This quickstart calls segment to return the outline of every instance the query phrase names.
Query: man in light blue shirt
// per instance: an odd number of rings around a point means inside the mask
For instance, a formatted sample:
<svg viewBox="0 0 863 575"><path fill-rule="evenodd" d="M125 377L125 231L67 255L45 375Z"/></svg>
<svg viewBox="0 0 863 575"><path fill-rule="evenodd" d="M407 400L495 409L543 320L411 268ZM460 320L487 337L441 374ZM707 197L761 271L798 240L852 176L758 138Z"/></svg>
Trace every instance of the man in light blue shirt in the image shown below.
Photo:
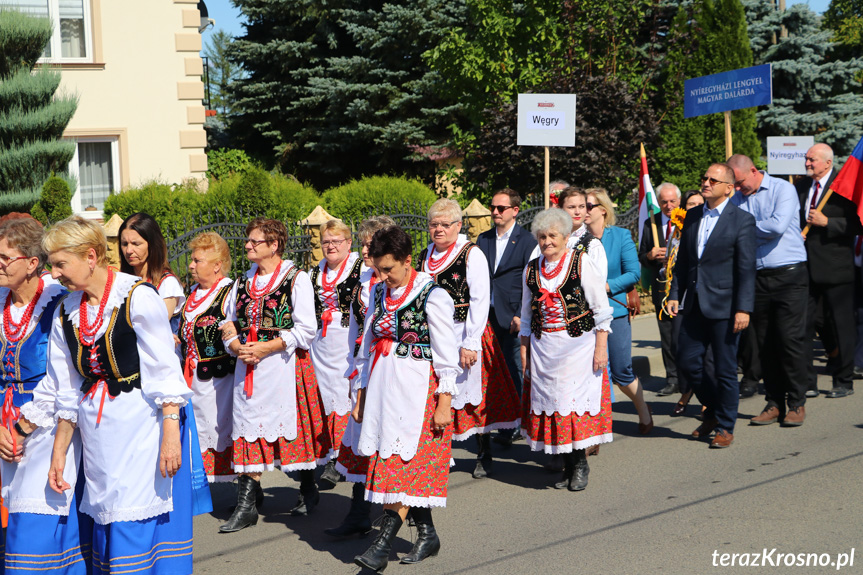
<svg viewBox="0 0 863 575"><path fill-rule="evenodd" d="M743 155L733 155L728 161L735 174L735 188L738 193L731 199L737 206L753 215L756 221L756 279L753 321L765 385L767 404L762 413L749 422L754 425L768 425L778 421L784 426L800 426L804 420L808 377L806 369L806 309L808 298L808 275L806 267L806 251L799 223L799 198L793 185L757 169L751 159Z"/></svg>

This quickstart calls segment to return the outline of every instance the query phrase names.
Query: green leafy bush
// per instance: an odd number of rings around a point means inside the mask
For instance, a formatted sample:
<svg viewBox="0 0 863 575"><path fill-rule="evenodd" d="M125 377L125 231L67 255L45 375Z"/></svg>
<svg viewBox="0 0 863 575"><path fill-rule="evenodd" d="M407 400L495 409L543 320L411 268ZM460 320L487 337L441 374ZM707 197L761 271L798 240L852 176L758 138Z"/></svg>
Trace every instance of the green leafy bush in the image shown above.
<svg viewBox="0 0 863 575"><path fill-rule="evenodd" d="M43 186L39 201L35 204L31 210L31 215L45 226L52 224L72 215L71 203L72 195L69 185L62 177L52 176L47 180Z"/></svg>
<svg viewBox="0 0 863 575"><path fill-rule="evenodd" d="M207 176L212 180L221 180L235 174L243 174L249 171L253 166L252 162L244 150L230 149L225 148L210 151L208 154L208 169Z"/></svg>
<svg viewBox="0 0 863 575"><path fill-rule="evenodd" d="M436 194L427 186L418 180L397 177L375 176L352 181L344 185L329 189L323 194L324 206L332 216L356 222L371 213L386 213L388 206L394 207L401 203L414 204L421 212L437 199Z"/></svg>

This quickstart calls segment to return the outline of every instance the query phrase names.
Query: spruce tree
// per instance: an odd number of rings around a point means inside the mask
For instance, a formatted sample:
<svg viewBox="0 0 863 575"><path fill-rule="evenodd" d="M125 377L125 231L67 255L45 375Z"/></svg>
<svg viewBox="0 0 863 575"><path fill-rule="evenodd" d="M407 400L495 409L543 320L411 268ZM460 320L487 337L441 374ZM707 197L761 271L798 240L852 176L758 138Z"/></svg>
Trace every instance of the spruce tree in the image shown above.
<svg viewBox="0 0 863 575"><path fill-rule="evenodd" d="M651 168L652 179L674 182L683 189L698 187L700 176L711 163L724 161L726 157L723 114L713 114L685 119L683 107L684 80L692 78L751 66L753 62L744 10L739 0L705 0L697 3L682 3L673 22L669 40L672 44L669 54L668 76L663 88L668 107L660 133L660 146L655 150L647 150L656 159ZM756 113L753 108L732 111L733 152L758 158L762 152L756 133ZM691 41L688 45L675 41L678 35L685 35Z"/></svg>
<svg viewBox="0 0 863 575"><path fill-rule="evenodd" d="M42 186L53 173L65 172L74 154L75 143L61 140L61 136L77 107L77 97L55 96L60 82L60 73L45 67L34 69L53 33L52 23L46 19L32 17L14 10L0 9L0 212L28 211L39 198Z"/></svg>

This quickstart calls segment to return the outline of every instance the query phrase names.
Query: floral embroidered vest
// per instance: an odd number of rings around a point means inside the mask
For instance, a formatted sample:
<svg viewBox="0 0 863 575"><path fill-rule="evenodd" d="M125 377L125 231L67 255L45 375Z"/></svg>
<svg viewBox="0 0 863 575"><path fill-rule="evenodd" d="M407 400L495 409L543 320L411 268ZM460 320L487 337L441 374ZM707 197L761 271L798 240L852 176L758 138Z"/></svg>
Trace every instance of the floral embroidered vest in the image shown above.
<svg viewBox="0 0 863 575"><path fill-rule="evenodd" d="M221 321L225 319L223 308L224 301L232 287L230 283L221 288L217 293L211 305L194 319L194 335L195 355L198 359L196 373L199 380L206 381L214 377L221 377L235 372L236 358L226 352L218 326ZM184 337L180 337L180 348L183 358L188 354L187 343ZM180 313L179 333L182 334L187 321L184 313Z"/></svg>
<svg viewBox="0 0 863 575"><path fill-rule="evenodd" d="M353 358L357 356L359 352L364 330L364 325L366 313L368 307L366 303L362 301L361 292L362 294L362 282L358 282L354 287L351 299L351 311L358 327L357 338L354 344ZM375 289L371 285L369 297L373 297L371 292Z"/></svg>
<svg viewBox="0 0 863 575"><path fill-rule="evenodd" d="M455 308L454 321L461 324L466 321L468 315L470 303L470 291L467 281L467 259L469 251L477 245L469 242L464 245L450 264L446 268L435 273L429 272L435 280L437 284L446 290L454 301ZM422 271L428 256L428 247L421 252L419 259L418 271Z"/></svg>
<svg viewBox="0 0 863 575"><path fill-rule="evenodd" d="M274 290L262 298L260 314L261 318L257 333L258 341L268 341L279 336L279 331L290 331L294 325L293 319L292 290L295 279L300 271L297 267L293 266ZM248 285L255 279L244 275L240 280L237 293L237 315L241 340L244 344L250 327L250 318L253 317L252 306L256 304L249 294Z"/></svg>
<svg viewBox="0 0 863 575"><path fill-rule="evenodd" d="M141 388L140 373L140 362L137 347L137 337L131 323L130 310L130 301L134 290L142 286L146 289L156 289L153 285L142 280L133 285L121 306L112 311L110 318L104 318L109 323L105 333L90 346L82 346L79 339L79 329L73 325L66 308L67 299L63 299L60 316L67 344L77 371L85 378L80 390L86 395L98 381L104 380L107 385L109 394L115 396Z"/></svg>
<svg viewBox="0 0 863 575"><path fill-rule="evenodd" d="M355 262L349 274L343 281L336 285L336 293L338 301L338 309L341 313L341 326L345 328L349 327L349 322L350 318L349 314L355 288L360 282L361 269L363 261L360 256ZM323 273L319 265L313 267L309 273L316 295L314 302L317 321L317 326L318 330L322 330L323 298L323 289L319 284L318 279Z"/></svg>
<svg viewBox="0 0 863 575"><path fill-rule="evenodd" d="M564 320L567 333L572 337L577 337L592 330L595 326L593 314L589 307L581 289L580 270L582 257L586 257L587 245L592 237L589 233L585 233L581 240L574 247L566 278L556 291L562 304ZM526 279L526 283L531 292L531 307L532 311L531 324L531 331L536 338L540 340L542 333L542 305L539 300L541 296L539 276L539 269L541 258L536 258L529 263Z"/></svg>
<svg viewBox="0 0 863 575"><path fill-rule="evenodd" d="M429 330L426 312L426 302L431 292L439 287L430 281L410 303L391 313L395 327L395 356L403 358L409 356L417 360L432 361ZM374 293L374 317L372 321L372 328L373 332L381 331L374 328L381 323L385 314L389 314L384 307L384 284L377 284ZM378 285L383 286L377 289Z"/></svg>

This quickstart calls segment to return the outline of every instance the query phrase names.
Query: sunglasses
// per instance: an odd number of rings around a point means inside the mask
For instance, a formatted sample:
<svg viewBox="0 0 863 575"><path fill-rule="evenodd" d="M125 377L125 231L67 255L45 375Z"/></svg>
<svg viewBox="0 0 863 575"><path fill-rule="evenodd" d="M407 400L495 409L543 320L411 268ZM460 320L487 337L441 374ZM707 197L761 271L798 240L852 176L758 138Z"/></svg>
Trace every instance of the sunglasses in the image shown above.
<svg viewBox="0 0 863 575"><path fill-rule="evenodd" d="M734 185L733 183L729 182L722 181L705 175L700 177L702 184L709 181L711 186L714 186L718 184Z"/></svg>
<svg viewBox="0 0 863 575"><path fill-rule="evenodd" d="M513 208L513 206L495 205L491 205L489 209L493 212L498 212L502 213L509 209Z"/></svg>

